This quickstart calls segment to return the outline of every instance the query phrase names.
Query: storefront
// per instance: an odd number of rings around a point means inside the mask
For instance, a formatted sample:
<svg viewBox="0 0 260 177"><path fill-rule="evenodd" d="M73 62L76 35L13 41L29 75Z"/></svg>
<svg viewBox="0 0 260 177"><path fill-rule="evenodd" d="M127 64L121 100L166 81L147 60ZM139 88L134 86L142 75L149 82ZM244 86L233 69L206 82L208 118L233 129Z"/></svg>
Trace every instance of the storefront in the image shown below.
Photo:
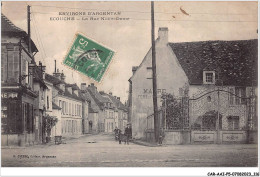
<svg viewBox="0 0 260 177"><path fill-rule="evenodd" d="M34 109L33 100L37 95L32 92L29 94L21 92L21 89L18 89L15 91L10 90L5 92L2 88L2 92L1 96L2 100L1 107L1 117L2 121L1 128L2 135L1 136L1 140L2 146L8 146L17 145L22 146L26 144L34 144Z"/></svg>

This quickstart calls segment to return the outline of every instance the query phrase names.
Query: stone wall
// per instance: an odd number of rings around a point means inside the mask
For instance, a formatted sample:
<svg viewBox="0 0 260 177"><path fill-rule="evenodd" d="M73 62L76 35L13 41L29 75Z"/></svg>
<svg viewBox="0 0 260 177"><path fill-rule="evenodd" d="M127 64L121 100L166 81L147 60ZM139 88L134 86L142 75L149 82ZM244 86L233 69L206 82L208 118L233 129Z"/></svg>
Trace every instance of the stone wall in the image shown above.
<svg viewBox="0 0 260 177"><path fill-rule="evenodd" d="M238 116L239 118L239 129L246 129L247 124L248 116L247 106L244 104L230 104L229 101L229 94L226 92L220 91L219 94L219 108L218 105L218 96L217 87L214 85L203 85L201 86L190 86L190 98L194 99L198 98L200 99L194 100L190 100L190 107L189 111L190 117L190 123L191 125L195 123L201 124L200 116L202 116L206 113L212 111L220 112L220 114L222 117L222 129L227 130L228 128L228 119L226 119L230 116ZM221 87L220 89L227 91L231 88L235 88L233 87ZM205 96L201 96L205 94L207 94ZM248 93L247 91L247 95L248 97Z"/></svg>

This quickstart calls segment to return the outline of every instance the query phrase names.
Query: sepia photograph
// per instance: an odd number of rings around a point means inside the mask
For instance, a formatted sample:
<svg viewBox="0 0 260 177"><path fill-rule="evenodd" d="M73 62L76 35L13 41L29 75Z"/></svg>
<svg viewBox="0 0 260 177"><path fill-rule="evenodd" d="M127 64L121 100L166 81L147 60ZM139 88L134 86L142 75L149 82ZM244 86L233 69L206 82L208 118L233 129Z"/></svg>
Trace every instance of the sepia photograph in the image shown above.
<svg viewBox="0 0 260 177"><path fill-rule="evenodd" d="M187 169L198 169L204 167L212 167L199 175L208 176L259 176L258 161L258 1L121 1L117 2L109 1L1 1L1 167L12 170L8 167L165 167L180 168L183 175L189 176ZM240 167L220 171L211 171L216 167ZM176 176L175 171L168 175Z"/></svg>

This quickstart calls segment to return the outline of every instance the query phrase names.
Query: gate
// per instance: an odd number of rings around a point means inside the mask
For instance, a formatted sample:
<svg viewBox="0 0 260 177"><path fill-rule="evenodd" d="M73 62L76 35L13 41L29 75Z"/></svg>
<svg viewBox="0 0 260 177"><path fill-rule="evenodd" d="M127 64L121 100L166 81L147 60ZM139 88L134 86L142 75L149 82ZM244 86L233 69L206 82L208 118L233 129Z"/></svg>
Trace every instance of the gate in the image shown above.
<svg viewBox="0 0 260 177"><path fill-rule="evenodd" d="M246 92L239 90L233 89L233 91L229 89L225 90L218 87L200 94L199 96L191 98L188 97L188 91L185 91L181 98L176 98L170 94L164 94L162 97L162 106L158 113L160 128L164 128L165 132L185 132L190 131L190 136L189 141L192 143L200 142L215 143L243 142L247 142L251 139L255 139L251 136L250 132L257 131L257 110L256 105L257 98L252 87L248 97L246 97ZM154 130L154 118L153 114L147 117L147 130Z"/></svg>

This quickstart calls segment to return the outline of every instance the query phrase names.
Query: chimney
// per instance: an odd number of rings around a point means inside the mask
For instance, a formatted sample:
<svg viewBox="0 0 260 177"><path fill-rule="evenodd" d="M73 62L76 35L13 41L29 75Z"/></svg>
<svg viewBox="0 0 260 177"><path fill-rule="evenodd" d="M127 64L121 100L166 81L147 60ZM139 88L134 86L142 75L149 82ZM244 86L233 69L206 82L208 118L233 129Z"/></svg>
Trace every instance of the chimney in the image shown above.
<svg viewBox="0 0 260 177"><path fill-rule="evenodd" d="M112 92L108 92L110 93L108 94L112 96Z"/></svg>
<svg viewBox="0 0 260 177"><path fill-rule="evenodd" d="M76 89L77 90L73 90L73 93L78 96L80 96L78 94L78 90Z"/></svg>
<svg viewBox="0 0 260 177"><path fill-rule="evenodd" d="M55 69L54 73L56 73L56 59L55 62Z"/></svg>
<svg viewBox="0 0 260 177"><path fill-rule="evenodd" d="M65 76L63 72L63 69L61 75L61 80L64 81L65 81Z"/></svg>
<svg viewBox="0 0 260 177"><path fill-rule="evenodd" d="M168 42L168 28L166 27L160 27L158 31L158 35L159 41L165 44L169 43Z"/></svg>
<svg viewBox="0 0 260 177"><path fill-rule="evenodd" d="M132 70L133 76L138 68L138 66L134 66L133 65Z"/></svg>
<svg viewBox="0 0 260 177"><path fill-rule="evenodd" d="M72 88L69 84L67 87L68 92L71 94L72 94Z"/></svg>
<svg viewBox="0 0 260 177"><path fill-rule="evenodd" d="M81 90L86 90L86 83L81 83Z"/></svg>
<svg viewBox="0 0 260 177"><path fill-rule="evenodd" d="M78 85L74 84L73 83L72 88L73 93L77 95L78 96L79 96L77 86Z"/></svg>
<svg viewBox="0 0 260 177"><path fill-rule="evenodd" d="M92 91L93 89L95 96L97 93L97 87L93 84L95 83L91 83L92 84L88 86Z"/></svg>
<svg viewBox="0 0 260 177"><path fill-rule="evenodd" d="M118 97L117 98L120 102L120 97Z"/></svg>
<svg viewBox="0 0 260 177"><path fill-rule="evenodd" d="M59 73L59 69L57 69L57 72L53 73L53 76L59 79L60 81L61 79L61 73Z"/></svg>

